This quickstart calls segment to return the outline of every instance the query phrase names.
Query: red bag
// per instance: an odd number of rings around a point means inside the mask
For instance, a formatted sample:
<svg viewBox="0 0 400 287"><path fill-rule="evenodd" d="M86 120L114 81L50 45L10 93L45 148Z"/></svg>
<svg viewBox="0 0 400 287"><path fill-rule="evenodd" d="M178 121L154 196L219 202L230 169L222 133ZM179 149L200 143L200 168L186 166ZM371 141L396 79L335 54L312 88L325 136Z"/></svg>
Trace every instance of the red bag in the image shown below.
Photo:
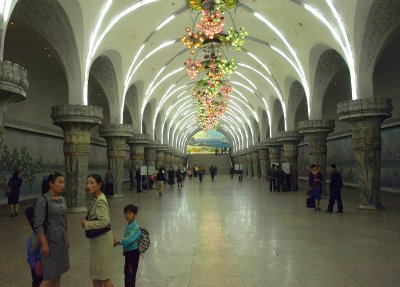
<svg viewBox="0 0 400 287"><path fill-rule="evenodd" d="M36 261L35 264L35 274L38 276L42 276L43 274L41 261Z"/></svg>

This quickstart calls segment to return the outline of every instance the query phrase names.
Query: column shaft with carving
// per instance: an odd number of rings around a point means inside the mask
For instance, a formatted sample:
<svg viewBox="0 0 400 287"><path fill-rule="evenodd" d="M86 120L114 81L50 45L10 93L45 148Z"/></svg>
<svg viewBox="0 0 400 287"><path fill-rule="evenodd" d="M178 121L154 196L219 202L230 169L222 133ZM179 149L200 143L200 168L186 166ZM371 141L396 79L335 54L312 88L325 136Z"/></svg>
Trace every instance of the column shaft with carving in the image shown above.
<svg viewBox="0 0 400 287"><path fill-rule="evenodd" d="M251 151L247 151L246 156L247 175L248 176L254 177L252 176L254 176L254 172L252 160L252 155Z"/></svg>
<svg viewBox="0 0 400 287"><path fill-rule="evenodd" d="M266 147L262 146L261 146L259 150L260 169L261 177L262 180L267 180L268 178L268 170L270 165L269 160L269 151Z"/></svg>
<svg viewBox="0 0 400 287"><path fill-rule="evenodd" d="M358 173L358 182L361 201L359 205L359 209L382 209L380 190L381 148L381 136L380 134L382 121L386 118L391 117L391 112L393 108L390 99L378 98L368 98L343 102L338 104L338 111L339 119L351 123L353 127L352 132L353 147Z"/></svg>
<svg viewBox="0 0 400 287"><path fill-rule="evenodd" d="M65 167L66 204L70 212L85 212L86 180L88 168L88 158L90 150L90 138L91 130L100 124L103 117L102 112L102 108L92 106L70 105L52 106L51 118L53 119L53 124L62 127L64 134L64 145Z"/></svg>
<svg viewBox="0 0 400 287"><path fill-rule="evenodd" d="M113 189L114 197L123 197L122 189L124 169L125 151L126 144L126 140L132 136L132 132L133 128L131 125L122 125L108 124L106 125L101 125L99 131L100 136L106 139L107 143L107 148L108 166L112 169L113 177Z"/></svg>
<svg viewBox="0 0 400 287"><path fill-rule="evenodd" d="M321 172L323 176L323 190L324 194L328 194L326 182L327 176L327 165L326 161L327 151L327 137L329 133L333 132L335 125L335 120L324 119L322 120L309 120L303 121L299 123L299 132L305 136L305 140L308 144L310 164L316 164L321 166Z"/></svg>
<svg viewBox="0 0 400 287"><path fill-rule="evenodd" d="M290 174L292 174L292 186L293 190L298 190L298 147L299 142L303 139L303 136L297 132L289 131L281 132L278 141L282 143L284 148L283 157L283 163L288 163L290 167Z"/></svg>
<svg viewBox="0 0 400 287"><path fill-rule="evenodd" d="M267 159L266 176L269 181L271 166L273 163L277 163L279 166L281 163L281 152L282 144L278 142L277 138L267 138L264 144L268 149L267 152Z"/></svg>
<svg viewBox="0 0 400 287"><path fill-rule="evenodd" d="M252 155L253 173L253 177L258 178L260 177L260 163L259 154L258 150L253 150L251 154Z"/></svg>
<svg viewBox="0 0 400 287"><path fill-rule="evenodd" d="M163 166L164 166L165 162L164 164L165 157L164 150L157 150L156 153L156 167L159 168Z"/></svg>
<svg viewBox="0 0 400 287"><path fill-rule="evenodd" d="M148 135L144 134L133 134L133 136L127 140L127 142L130 147L130 151L131 167L134 171L134 175L136 171L136 170L143 166L145 162L145 156L144 158L145 150L144 152L145 145L149 143L149 139ZM134 176L133 178L136 185L136 177Z"/></svg>

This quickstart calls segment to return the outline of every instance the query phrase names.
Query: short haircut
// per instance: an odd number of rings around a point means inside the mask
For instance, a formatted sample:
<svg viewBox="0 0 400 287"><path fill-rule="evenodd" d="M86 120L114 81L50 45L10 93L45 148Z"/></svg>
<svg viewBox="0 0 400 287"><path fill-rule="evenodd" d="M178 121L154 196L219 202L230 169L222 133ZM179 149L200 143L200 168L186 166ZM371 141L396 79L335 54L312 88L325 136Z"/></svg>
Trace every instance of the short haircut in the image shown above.
<svg viewBox="0 0 400 287"><path fill-rule="evenodd" d="M124 213L129 212L127 211L137 214L138 212L138 207L132 204L129 204L125 206L124 209Z"/></svg>
<svg viewBox="0 0 400 287"><path fill-rule="evenodd" d="M336 164L332 164L334 163L330 164L330 168L331 167L334 169L336 169L337 165L336 167Z"/></svg>
<svg viewBox="0 0 400 287"><path fill-rule="evenodd" d="M317 165L316 164L312 164L311 167L311 169L317 167Z"/></svg>

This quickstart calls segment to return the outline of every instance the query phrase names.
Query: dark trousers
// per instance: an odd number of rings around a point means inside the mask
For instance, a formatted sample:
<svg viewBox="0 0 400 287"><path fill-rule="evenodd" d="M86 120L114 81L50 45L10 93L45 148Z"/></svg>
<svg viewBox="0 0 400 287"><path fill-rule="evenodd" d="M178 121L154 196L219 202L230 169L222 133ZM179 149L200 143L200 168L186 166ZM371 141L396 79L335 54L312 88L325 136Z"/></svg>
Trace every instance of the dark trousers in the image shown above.
<svg viewBox="0 0 400 287"><path fill-rule="evenodd" d="M106 183L105 185L105 189L106 195L113 195L113 183Z"/></svg>
<svg viewBox="0 0 400 287"><path fill-rule="evenodd" d="M269 180L270 192L275 191L276 189L276 181L274 177L270 177Z"/></svg>
<svg viewBox="0 0 400 287"><path fill-rule="evenodd" d="M211 174L212 181L214 181L215 174Z"/></svg>
<svg viewBox="0 0 400 287"><path fill-rule="evenodd" d="M132 251L130 251L124 252L125 260L124 271L125 279L124 277L125 287L135 287L136 277L139 261L140 254L138 250L136 249Z"/></svg>
<svg viewBox="0 0 400 287"><path fill-rule="evenodd" d="M35 269L33 268L31 268L32 283L32 287L39 287L43 279L43 276L37 276L35 273Z"/></svg>
<svg viewBox="0 0 400 287"><path fill-rule="evenodd" d="M336 200L338 204L338 210L339 212L343 212L343 205L341 197L341 193L340 191L338 192L330 192L329 203L328 208L328 212L333 212L333 208L335 203Z"/></svg>
<svg viewBox="0 0 400 287"><path fill-rule="evenodd" d="M141 181L140 180L136 180L136 189L138 193L141 192L142 192L141 187Z"/></svg>

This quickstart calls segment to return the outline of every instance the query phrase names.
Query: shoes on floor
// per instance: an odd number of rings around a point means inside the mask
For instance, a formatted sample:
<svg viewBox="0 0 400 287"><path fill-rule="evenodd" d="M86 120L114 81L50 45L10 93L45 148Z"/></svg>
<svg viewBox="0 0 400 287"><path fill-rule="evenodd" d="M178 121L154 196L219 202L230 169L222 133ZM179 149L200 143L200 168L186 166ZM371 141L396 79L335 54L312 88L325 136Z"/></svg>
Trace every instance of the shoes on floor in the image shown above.
<svg viewBox="0 0 400 287"><path fill-rule="evenodd" d="M159 196L162 196L162 193L160 191Z"/></svg>
<svg viewBox="0 0 400 287"><path fill-rule="evenodd" d="M343 213L343 211L336 211L336 213Z"/></svg>
<svg viewBox="0 0 400 287"><path fill-rule="evenodd" d="M14 215L16 218L18 215L18 213L16 211Z"/></svg>
<svg viewBox="0 0 400 287"><path fill-rule="evenodd" d="M12 214L9 216L10 218L14 217L14 214Z"/></svg>
<svg viewBox="0 0 400 287"><path fill-rule="evenodd" d="M326 213L333 213L333 211L325 210Z"/></svg>
<svg viewBox="0 0 400 287"><path fill-rule="evenodd" d="M321 211L320 207L319 209L318 207L318 211Z"/></svg>

